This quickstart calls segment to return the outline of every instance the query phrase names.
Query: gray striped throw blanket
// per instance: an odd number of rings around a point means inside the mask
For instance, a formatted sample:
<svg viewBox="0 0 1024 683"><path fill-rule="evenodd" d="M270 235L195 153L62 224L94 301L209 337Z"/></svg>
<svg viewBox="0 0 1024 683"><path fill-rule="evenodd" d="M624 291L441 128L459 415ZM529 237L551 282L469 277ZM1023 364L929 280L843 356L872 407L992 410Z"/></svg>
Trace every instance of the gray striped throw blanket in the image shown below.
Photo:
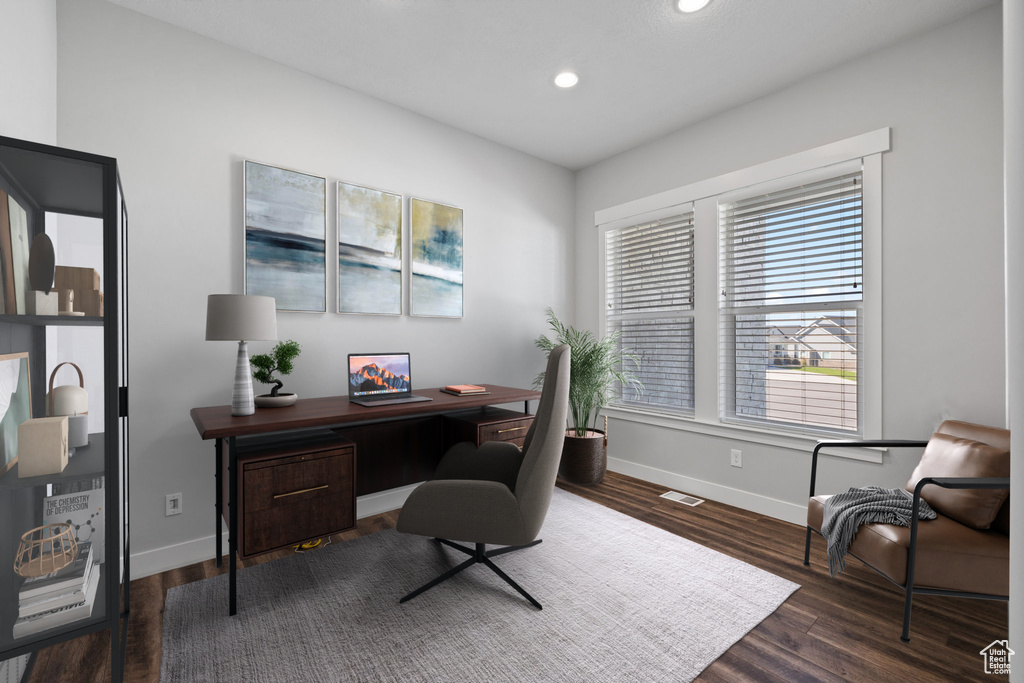
<svg viewBox="0 0 1024 683"><path fill-rule="evenodd" d="M823 514L822 533L826 540L830 576L834 577L845 568L845 557L860 525L874 523L892 524L909 527L911 523L913 495L903 489L885 489L875 486L860 488L852 488L847 492L831 496L825 501ZM922 499L918 511L919 520L932 520L937 516L934 510Z"/></svg>

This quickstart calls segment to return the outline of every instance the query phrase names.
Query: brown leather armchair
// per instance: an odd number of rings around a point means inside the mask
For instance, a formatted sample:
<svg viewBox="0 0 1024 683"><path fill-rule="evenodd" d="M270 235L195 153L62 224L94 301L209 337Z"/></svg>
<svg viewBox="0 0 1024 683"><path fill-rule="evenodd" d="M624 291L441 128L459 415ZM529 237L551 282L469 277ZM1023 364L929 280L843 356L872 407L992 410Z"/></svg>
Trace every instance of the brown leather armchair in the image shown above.
<svg viewBox="0 0 1024 683"><path fill-rule="evenodd" d="M819 442L813 450L804 563L808 566L812 531L821 533L826 495L814 495L818 453L823 448L848 447L926 447L921 459L905 488L914 493L912 527L883 524L861 525L848 552L906 592L902 640L908 642L912 598L915 593L1008 601L1009 589L1009 505L1010 431L947 419L929 441L851 441ZM919 500L926 500L938 514L936 520L918 521Z"/></svg>

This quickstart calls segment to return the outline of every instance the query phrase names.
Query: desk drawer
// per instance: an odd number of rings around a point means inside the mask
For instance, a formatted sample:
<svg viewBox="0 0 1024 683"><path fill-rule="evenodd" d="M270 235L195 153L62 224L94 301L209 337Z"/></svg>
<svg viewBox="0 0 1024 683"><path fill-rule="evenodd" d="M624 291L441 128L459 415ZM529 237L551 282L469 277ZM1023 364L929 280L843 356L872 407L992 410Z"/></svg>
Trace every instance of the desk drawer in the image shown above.
<svg viewBox="0 0 1024 683"><path fill-rule="evenodd" d="M355 523L354 494L354 448L347 448L244 463L242 467L241 497L243 509L241 555L245 557L329 535L353 527Z"/></svg>
<svg viewBox="0 0 1024 683"><path fill-rule="evenodd" d="M535 417L529 414L490 407L482 409L447 415L445 419L446 445L450 446L461 441L469 441L478 446L486 441L503 441L513 443L522 447L526 435Z"/></svg>
<svg viewBox="0 0 1024 683"><path fill-rule="evenodd" d="M478 437L479 443L490 441L506 441L515 443L521 447L534 418L530 417L496 424L481 425L478 429Z"/></svg>

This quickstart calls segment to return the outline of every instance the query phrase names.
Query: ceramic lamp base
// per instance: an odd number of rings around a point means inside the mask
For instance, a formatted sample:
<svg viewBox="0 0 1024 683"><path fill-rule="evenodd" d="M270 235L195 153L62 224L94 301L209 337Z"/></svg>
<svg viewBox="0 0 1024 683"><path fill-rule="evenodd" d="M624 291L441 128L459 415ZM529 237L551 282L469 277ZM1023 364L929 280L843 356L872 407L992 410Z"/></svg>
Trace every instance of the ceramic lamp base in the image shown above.
<svg viewBox="0 0 1024 683"><path fill-rule="evenodd" d="M250 366L246 341L240 341L239 343L231 406L233 416L246 416L255 414L254 395L250 372Z"/></svg>

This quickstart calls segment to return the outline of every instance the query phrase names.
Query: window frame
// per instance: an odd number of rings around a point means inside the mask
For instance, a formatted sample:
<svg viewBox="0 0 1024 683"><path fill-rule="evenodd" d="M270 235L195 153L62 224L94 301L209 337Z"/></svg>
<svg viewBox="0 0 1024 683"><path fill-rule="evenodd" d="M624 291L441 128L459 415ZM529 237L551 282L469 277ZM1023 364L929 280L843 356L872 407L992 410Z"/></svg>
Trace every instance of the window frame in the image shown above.
<svg viewBox="0 0 1024 683"><path fill-rule="evenodd" d="M861 353L865 306L864 287L860 286L859 299L828 298L818 301L800 301L769 304L724 298L724 292L730 288L727 264L729 253L726 243L727 228L722 219L721 209L729 204L854 174L859 176L861 203L861 286L864 279L864 261L867 257L863 246L864 230L863 163L861 159L854 159L716 196L716 204L719 210L718 229L719 252L717 265L719 272L718 290L722 295L718 302L719 348L719 418L722 423L747 425L833 439L864 439L864 394L860 381L864 366ZM734 325L736 317L763 314L798 314L851 311L856 311L857 333L857 426L855 430L831 429L827 427L810 425L800 426L796 423L741 415L735 403L738 390L736 386L728 386L734 359L724 352L732 347Z"/></svg>
<svg viewBox="0 0 1024 683"><path fill-rule="evenodd" d="M692 243L695 238L695 220L693 216L693 202L688 202L681 205L666 207L641 215L599 226L599 266L602 280L600 290L600 310L602 337L609 333L608 317L607 277L608 257L606 248L609 231L626 229L680 216L691 216L688 229L691 243L691 293L692 297L689 308L644 313L629 317L634 320L641 321L664 319L689 319L692 328L696 325L695 310L696 284L695 280L696 262ZM616 397L611 400L610 407L628 410L635 410L684 418L691 418L694 414L694 406L661 409L657 406L646 406L621 402ZM695 403L696 387L693 391Z"/></svg>
<svg viewBox="0 0 1024 683"><path fill-rule="evenodd" d="M599 332L606 335L604 274L606 262L603 229L612 226L620 227L686 211L686 206L692 203L694 214L694 374L694 417L664 414L646 410L616 406L603 410L609 417L692 432L790 448L804 448L820 439L823 433L736 424L722 421L719 410L720 333L719 328L719 248L718 203L728 197L768 183L785 183L794 176L816 173L827 167L860 159L863 177L863 284L861 354L862 371L858 376L863 439L881 438L882 410L882 270L881 266L882 196L882 154L891 150L891 129L887 127L608 208L595 211L599 273ZM881 452L845 450L835 454L862 460L881 463Z"/></svg>

